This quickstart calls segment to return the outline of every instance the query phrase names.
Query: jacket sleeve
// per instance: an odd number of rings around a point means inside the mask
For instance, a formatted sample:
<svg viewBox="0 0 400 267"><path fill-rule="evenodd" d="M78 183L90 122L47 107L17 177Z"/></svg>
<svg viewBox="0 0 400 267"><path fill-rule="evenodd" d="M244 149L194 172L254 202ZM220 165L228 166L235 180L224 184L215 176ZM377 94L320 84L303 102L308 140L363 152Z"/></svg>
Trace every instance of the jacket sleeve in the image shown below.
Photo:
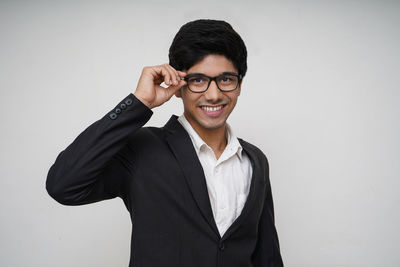
<svg viewBox="0 0 400 267"><path fill-rule="evenodd" d="M67 148L59 153L54 163L49 170L46 182L46 188L50 196L60 203L66 205L81 205L95 202L120 196L123 188L123 182L131 175L128 167L129 163L124 156L123 149L127 143L128 137L143 126L150 118L153 112L141 102L131 93L126 97L111 111L100 119L89 126L81 133L77 137Z"/></svg>
<svg viewBox="0 0 400 267"><path fill-rule="evenodd" d="M274 210L272 194L270 182L269 177L269 168L267 159L265 157L265 167L266 183L265 200L261 216L259 223L258 232L258 239L255 250L253 256L253 261L254 267L284 267L281 255L278 237L275 225L274 216Z"/></svg>

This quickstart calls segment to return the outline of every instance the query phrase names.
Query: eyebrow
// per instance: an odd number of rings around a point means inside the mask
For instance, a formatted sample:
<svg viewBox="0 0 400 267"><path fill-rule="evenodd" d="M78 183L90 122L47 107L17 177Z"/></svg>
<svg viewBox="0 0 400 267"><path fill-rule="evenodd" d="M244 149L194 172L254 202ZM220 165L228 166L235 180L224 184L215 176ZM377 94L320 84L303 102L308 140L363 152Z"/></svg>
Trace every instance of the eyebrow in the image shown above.
<svg viewBox="0 0 400 267"><path fill-rule="evenodd" d="M191 73L186 76L186 77L190 75L191 76L209 76L203 73ZM224 72L218 75L216 76L225 75L238 75L237 73L231 72Z"/></svg>

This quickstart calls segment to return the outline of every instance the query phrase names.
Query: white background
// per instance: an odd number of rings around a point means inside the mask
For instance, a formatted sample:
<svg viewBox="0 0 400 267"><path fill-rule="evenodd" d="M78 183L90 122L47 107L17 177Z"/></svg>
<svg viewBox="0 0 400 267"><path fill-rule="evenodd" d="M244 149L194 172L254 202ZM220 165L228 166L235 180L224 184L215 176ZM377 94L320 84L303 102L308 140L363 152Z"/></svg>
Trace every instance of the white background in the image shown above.
<svg viewBox="0 0 400 267"><path fill-rule="evenodd" d="M117 199L79 207L62 206L51 199L45 191L46 176L57 155L83 130L115 107L125 96L134 91L143 66L168 63L168 48L180 25L200 17L227 20L244 39L248 50L248 73L245 78L238 104L229 121L237 135L259 146L269 158L277 225L285 265L290 267L339 266L400 266L400 211L400 163L399 90L400 1L253 1L173 1L1 1L0 6L0 112L1 120L0 143L0 232L0 266L8 267L21 266L93 267L128 266L131 228L129 216L121 200ZM182 111L180 99L174 99L156 110L148 125L162 126L172 114L180 115Z"/></svg>

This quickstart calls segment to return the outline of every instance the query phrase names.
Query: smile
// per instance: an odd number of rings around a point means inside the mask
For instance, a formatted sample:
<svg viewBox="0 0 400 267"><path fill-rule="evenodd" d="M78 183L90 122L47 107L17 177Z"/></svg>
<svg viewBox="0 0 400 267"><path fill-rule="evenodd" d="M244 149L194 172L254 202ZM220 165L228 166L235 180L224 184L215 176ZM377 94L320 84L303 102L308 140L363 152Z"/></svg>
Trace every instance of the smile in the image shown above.
<svg viewBox="0 0 400 267"><path fill-rule="evenodd" d="M221 110L224 107L221 105L219 106L201 106L202 109L207 112L213 112Z"/></svg>
<svg viewBox="0 0 400 267"><path fill-rule="evenodd" d="M224 112L225 104L220 104L222 105L214 106L200 106L200 108L205 115L209 117L214 117L212 118L218 117Z"/></svg>

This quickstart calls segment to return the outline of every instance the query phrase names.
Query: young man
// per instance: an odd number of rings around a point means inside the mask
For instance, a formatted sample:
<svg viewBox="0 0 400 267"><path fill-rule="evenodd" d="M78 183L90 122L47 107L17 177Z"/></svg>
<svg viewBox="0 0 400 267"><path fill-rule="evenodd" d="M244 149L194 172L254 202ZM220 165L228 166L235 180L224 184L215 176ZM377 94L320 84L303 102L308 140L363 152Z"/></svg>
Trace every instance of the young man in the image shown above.
<svg viewBox="0 0 400 267"><path fill-rule="evenodd" d="M274 221L274 215L267 158L258 148L236 137L226 121L234 107L241 92L242 81L247 69L247 52L243 41L227 22L214 20L196 20L183 25L175 37L169 51L170 64L144 67L134 94L130 94L105 116L91 125L74 140L58 157L49 171L46 186L50 195L59 202L66 205L81 205L121 196L130 214L132 223L131 258L129 266L141 267L197 267L250 267L283 266ZM152 115L152 109L168 101L174 94L183 100L184 114L179 117L173 115L163 128L143 127ZM160 86L164 82L168 87Z"/></svg>

